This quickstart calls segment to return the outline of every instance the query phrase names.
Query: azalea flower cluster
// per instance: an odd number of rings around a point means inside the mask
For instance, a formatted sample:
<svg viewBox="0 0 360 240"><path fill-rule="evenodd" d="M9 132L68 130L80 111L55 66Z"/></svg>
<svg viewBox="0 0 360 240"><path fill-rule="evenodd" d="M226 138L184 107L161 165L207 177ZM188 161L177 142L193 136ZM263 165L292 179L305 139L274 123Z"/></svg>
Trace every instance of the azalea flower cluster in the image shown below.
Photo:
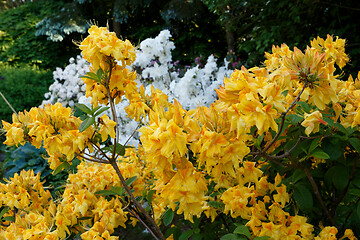
<svg viewBox="0 0 360 240"><path fill-rule="evenodd" d="M135 50L136 56L135 61L131 64L130 68L138 73L136 80L137 86L143 85L147 94L151 93L151 85L167 94L170 100L177 99L185 109L190 109L202 105L209 106L217 97L215 90L218 86L222 84L223 78L230 75L232 70L228 69L226 59L223 65L218 67L216 58L212 55L208 57L207 61L203 67L197 66L188 68L182 77L179 74L179 70L172 58L171 51L175 49L174 43L170 39L172 34L167 30L163 30L154 38L148 38L141 42L139 46L139 50ZM49 92L45 94L46 100L43 101L42 106L49 103L52 104L59 102L66 106L74 107L76 101L91 107L91 98L85 96L86 86L79 76L83 76L89 71L89 63L79 55L75 58L70 58L69 63L64 69L58 68L53 72L54 82L49 88ZM129 100L124 96L120 102L116 104L117 121L119 124L119 131L122 133L120 137L121 142L125 142L136 128L137 122L126 117L125 107L129 105ZM130 144L137 146L139 142L136 134L135 137L130 140ZM110 116L110 110L105 113Z"/></svg>
<svg viewBox="0 0 360 240"><path fill-rule="evenodd" d="M108 189L112 186L121 186L120 182L114 170L110 165L102 166L98 164L84 161L78 167L77 173L70 175L60 202L55 201L48 190L44 190L44 186L40 181L40 173L35 175L33 171L23 171L12 178L5 183L0 183L0 206L5 206L11 209L2 217L10 219L4 222L0 232L0 239L11 239L15 237L18 239L45 239L52 240L65 239L71 233L81 233L81 239L118 239L111 235L116 227L120 226L125 227L125 223L128 219L127 214L123 211L124 207L119 197L110 199L110 200L96 193L98 191ZM127 151L126 158L124 158L121 164L121 170L126 178L136 176L138 177L132 188L138 193L141 193L144 187L143 172L138 160L131 151ZM15 221L11 221L11 216L16 216ZM92 225L92 219L96 222Z"/></svg>
<svg viewBox="0 0 360 240"><path fill-rule="evenodd" d="M55 169L64 162L71 163L75 156L80 157L86 148L89 147L91 152L93 150L89 142L93 135L99 135L106 139L108 135L115 136L114 127L117 124L104 114L100 119L101 120L96 128L90 127L81 132L79 128L82 121L73 115L72 109L63 107L59 102L53 105L45 105L44 108L31 108L29 112L25 111L21 112L17 115L14 113L12 117L12 124L2 121L3 127L6 132L7 139L3 144L12 145L24 145L26 141L38 148L42 146L45 148L49 157L48 160L51 169Z"/></svg>
<svg viewBox="0 0 360 240"><path fill-rule="evenodd" d="M345 126L357 127L359 123L358 111L360 90L358 80L341 81L335 73L336 67L342 68L349 59L344 51L345 41L328 36L326 40L317 37L304 52L296 48L292 51L285 45L274 47L272 53L267 53L264 67L243 68L233 72L216 91L218 99L207 106L185 107L178 101L155 87L136 86L136 73L126 67L135 61L135 50L129 42L120 40L106 29L93 26L89 29L89 35L79 46L85 59L91 63L89 72L82 78L86 85L86 95L94 106L102 104L109 105L113 116L111 120L106 114L79 132L80 124L85 124L80 119L73 117L69 108L62 107L60 103L30 110L13 116L13 124L3 122L7 139L5 144L14 145L29 141L39 148L42 142L50 155L52 167L58 166L62 160L69 162L75 156L79 156L82 161L76 174L71 174L62 197L56 205L55 224L51 231L57 231L58 236L62 239L79 232L84 239L115 239L112 234L117 227L140 222L161 239L163 235L156 230L166 211L172 211L191 222L204 215L213 221L221 214L229 214L233 219L240 218L245 221L253 236L267 236L273 239L336 239L337 227L326 227L316 236L314 229L306 217L289 213L286 208L291 202L291 195L282 180L285 176L276 175L275 179L270 179L263 169L272 167L262 158L258 160L259 155L269 154L283 142L277 137L295 125L304 127L305 134L309 136L319 131L320 124L326 125L322 114L327 114L331 120ZM123 96L130 101L125 110L129 117L140 123L140 143L138 147L129 149L122 155L117 147L120 133L117 128L115 103L121 102ZM283 130L286 115L296 116L301 119L297 123L289 122ZM298 108L299 100L310 104L309 111ZM151 221L137 198L141 200L156 221ZM356 239L352 231L348 228L342 238ZM5 201L1 203L14 211L25 206L8 205ZM123 181L136 177L130 189ZM107 198L100 194L102 190L109 191L113 197ZM110 151L100 145L110 139ZM6 236L11 229L2 225L2 234ZM206 69L207 74L212 74L210 64ZM85 154L85 147L94 154ZM34 223L27 221L28 226L32 227ZM150 228L144 221L153 224ZM19 199L26 205L28 201ZM16 214L15 225L19 218ZM122 188L126 190L126 197Z"/></svg>

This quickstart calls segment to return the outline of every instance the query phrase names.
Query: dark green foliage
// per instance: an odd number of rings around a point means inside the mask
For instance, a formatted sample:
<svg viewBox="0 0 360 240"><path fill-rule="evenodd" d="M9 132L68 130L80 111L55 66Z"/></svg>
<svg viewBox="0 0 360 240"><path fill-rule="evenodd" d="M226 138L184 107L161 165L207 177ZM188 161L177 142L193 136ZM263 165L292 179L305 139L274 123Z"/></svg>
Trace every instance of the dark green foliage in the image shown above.
<svg viewBox="0 0 360 240"><path fill-rule="evenodd" d="M357 131L350 127L346 128L328 118L323 118L327 121L327 126L321 129L315 136L309 137L304 137L291 152L289 157L282 159L278 162L271 162L271 168L268 168L267 173L272 177L279 173L281 175L286 174L281 184L287 185L287 190L291 195L292 200L296 204L287 207L287 211L291 214L297 214L308 217L310 223L314 225L316 231L321 231L317 229L316 223L321 222L326 226L337 226L340 233L349 228L353 229L356 236L360 234L357 226L360 224L360 215L358 211L358 207L360 202L359 152L360 146L360 137ZM300 132L296 125L289 129L285 137L287 142L283 151L288 151L296 144L297 140L300 136L305 136L304 132ZM297 111L307 111L308 105L298 103Z"/></svg>
<svg viewBox="0 0 360 240"><path fill-rule="evenodd" d="M68 171L62 171L56 174L52 174L52 171L49 167L46 157L48 157L45 148L40 148L38 149L30 144L31 143L26 143L25 145L17 147L6 147L5 151L6 157L4 161L3 169L5 173L3 177L8 178L13 177L15 173L20 173L22 169L27 170L32 169L35 174L41 172L41 180L45 181L44 186L49 187L53 190L51 192L55 198L57 192L58 192L66 182L68 175ZM75 172L76 167L79 163L79 161L75 159L72 165L69 169L69 172Z"/></svg>
<svg viewBox="0 0 360 240"><path fill-rule="evenodd" d="M23 111L24 109L28 110L32 107L36 107L39 106L44 98L44 93L48 92L48 88L52 82L52 71L39 70L32 67L17 67L1 66L0 64L0 90L10 103L16 111ZM1 97L0 102L0 120L10 121L13 113L9 106L5 102Z"/></svg>
<svg viewBox="0 0 360 240"><path fill-rule="evenodd" d="M73 35L72 35L64 41L60 43L55 43L47 40L45 36L41 36L37 37L35 34L36 30L36 24L46 17L50 15L58 9L60 9L64 3L61 1L54 1L38 0L40 1L28 2L17 7L6 11L0 12L0 64L9 64L15 66L20 64L35 65L44 68L54 69L56 67L62 67L66 63L70 56L76 55L76 47L72 42ZM79 36L77 40L81 40Z"/></svg>
<svg viewBox="0 0 360 240"><path fill-rule="evenodd" d="M282 0L255 0L251 1L243 0L202 0L208 7L211 12L215 12L218 16L218 22L229 34L223 37L233 36L236 55L240 57L241 63L248 67L261 64L264 60L264 52L270 52L273 45L287 44L292 50L295 45L300 49L305 49L305 45L309 45L309 41L318 36L326 38L327 34L347 39L349 43L346 47L346 52L350 55L351 61L350 65L345 67L344 71L353 74L357 74L360 56L360 29L358 26L358 17L360 6L360 2L356 0L338 0L323 1L301 0L290 1Z"/></svg>
<svg viewBox="0 0 360 240"><path fill-rule="evenodd" d="M226 46L223 29L219 28L216 22L216 15L209 12L201 0L186 1L182 0L153 0L149 1L139 0L98 0L86 1L78 0L76 2L81 4L81 12L86 19L95 19L95 23L101 26L109 25L111 31L115 31L120 36L129 40L136 45L147 38L157 36L162 29L169 29L172 35L176 48L172 53L174 60L179 60L181 65L191 65L196 57L201 56L207 58L210 54L214 54L218 57L223 58L226 54Z"/></svg>

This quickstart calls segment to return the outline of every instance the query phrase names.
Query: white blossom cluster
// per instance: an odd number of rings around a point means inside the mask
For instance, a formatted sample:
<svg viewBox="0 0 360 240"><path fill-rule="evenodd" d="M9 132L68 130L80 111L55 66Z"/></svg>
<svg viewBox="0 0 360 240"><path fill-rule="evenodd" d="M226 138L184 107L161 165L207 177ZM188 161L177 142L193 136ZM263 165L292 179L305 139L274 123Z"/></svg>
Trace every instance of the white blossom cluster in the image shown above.
<svg viewBox="0 0 360 240"><path fill-rule="evenodd" d="M203 68L198 65L188 69L182 77L179 76L177 67L173 61L171 52L175 47L174 43L170 40L172 34L167 30L163 30L156 38L149 38L141 42L136 55L136 60L130 67L138 72L138 85L144 84L146 94L150 94L152 85L156 88L161 90L169 96L169 100L177 99L182 105L184 109L188 109L195 108L200 105L208 106L217 99L215 90L223 83L224 77L229 77L233 70L227 69L228 63L224 59L224 65L219 68L216 62L216 58L212 55L208 57L207 62ZM70 64L66 66L64 70L58 68L53 73L55 82L49 87L49 92L45 94L45 99L42 104L60 102L64 105L73 107L76 102L82 103L90 107L90 99L85 97L85 87L79 76L85 75L89 68L89 64L78 55L75 61L74 57L69 60ZM137 126L137 122L127 118L124 108L130 103L126 98L116 106L117 115L121 133L120 142L124 143L133 133ZM138 141L138 137L134 137L128 144L137 145Z"/></svg>
<svg viewBox="0 0 360 240"><path fill-rule="evenodd" d="M64 69L58 68L53 72L54 83L50 85L48 93L45 93L45 99L47 99L42 102L42 106L48 103L53 104L59 102L65 106L75 107L73 106L78 100L81 97L85 95L85 85L79 76L85 75L89 70L89 63L79 55L75 58L77 59L71 58L69 59L69 63Z"/></svg>

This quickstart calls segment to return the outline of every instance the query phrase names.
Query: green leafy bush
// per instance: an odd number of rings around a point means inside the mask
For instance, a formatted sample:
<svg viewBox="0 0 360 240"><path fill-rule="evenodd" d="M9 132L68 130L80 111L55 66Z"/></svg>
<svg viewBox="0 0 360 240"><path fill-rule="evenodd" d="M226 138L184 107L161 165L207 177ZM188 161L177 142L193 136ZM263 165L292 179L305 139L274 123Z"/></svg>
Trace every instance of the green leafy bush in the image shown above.
<svg viewBox="0 0 360 240"><path fill-rule="evenodd" d="M7 99L11 104L16 111L24 109L28 110L32 107L40 105L44 97L44 93L48 91L48 88L52 82L52 71L39 70L35 68L29 67L20 67L0 66L0 90ZM9 107L1 97L0 102L0 120L10 121L12 113L11 109Z"/></svg>
<svg viewBox="0 0 360 240"><path fill-rule="evenodd" d="M0 64L9 64L15 66L23 64L30 65L35 65L43 69L53 69L56 67L61 66L77 51L76 48L72 42L72 39L77 40L73 34L67 40L60 43L55 43L47 40L46 36L36 36L36 25L42 20L53 13L58 11L65 4L61 1L50 1L38 0L40 1L27 2L18 7L10 9L0 12ZM79 34L77 39L80 40Z"/></svg>

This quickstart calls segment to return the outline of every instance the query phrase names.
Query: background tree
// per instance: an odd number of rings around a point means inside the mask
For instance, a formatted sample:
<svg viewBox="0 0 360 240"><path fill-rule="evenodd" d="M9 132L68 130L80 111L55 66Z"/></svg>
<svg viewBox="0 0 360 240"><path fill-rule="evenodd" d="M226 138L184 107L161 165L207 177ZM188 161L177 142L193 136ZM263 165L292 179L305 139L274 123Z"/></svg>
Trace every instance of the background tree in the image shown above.
<svg viewBox="0 0 360 240"><path fill-rule="evenodd" d="M264 60L263 51L270 52L272 45L278 45L285 43L292 47L294 46L305 47L305 43L317 36L326 37L327 34L347 39L350 44L346 46L351 59L351 63L344 70L354 75L357 71L355 66L359 64L360 50L360 35L357 20L360 9L360 2L353 0L327 1L319 0L315 1L305 0L286 1L282 0L257 0L253 1L241 0L202 0L207 6L209 10L218 16L218 23L226 32L226 37L228 44L228 50L234 49L237 55L242 59L242 63L248 66L256 65Z"/></svg>

